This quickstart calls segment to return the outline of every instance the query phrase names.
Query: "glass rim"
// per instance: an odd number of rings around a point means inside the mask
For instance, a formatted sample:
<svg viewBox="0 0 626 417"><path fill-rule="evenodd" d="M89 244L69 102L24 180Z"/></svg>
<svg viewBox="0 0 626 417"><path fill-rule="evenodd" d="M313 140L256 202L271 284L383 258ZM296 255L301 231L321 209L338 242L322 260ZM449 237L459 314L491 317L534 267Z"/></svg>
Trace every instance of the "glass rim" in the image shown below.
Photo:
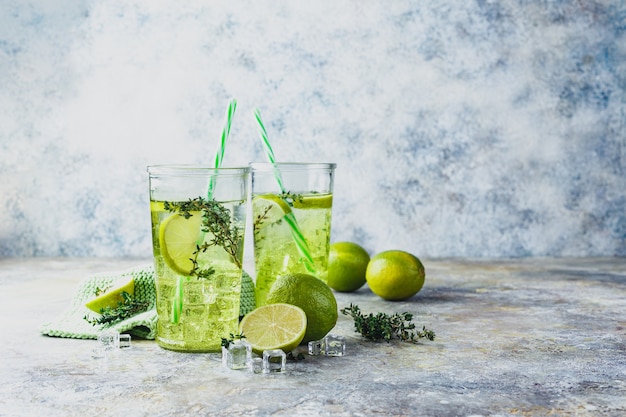
<svg viewBox="0 0 626 417"><path fill-rule="evenodd" d="M274 163L266 162L251 162L249 165L252 170L261 171L268 171L273 170L277 168L281 171L316 169L317 170L334 170L336 167L336 163L316 162L278 162Z"/></svg>
<svg viewBox="0 0 626 417"><path fill-rule="evenodd" d="M153 174L166 174L189 175L205 175L213 173L236 175L246 174L250 172L252 168L243 166L235 167L224 167L216 168L211 166L198 164L156 164L154 165L148 165L147 168L148 173Z"/></svg>

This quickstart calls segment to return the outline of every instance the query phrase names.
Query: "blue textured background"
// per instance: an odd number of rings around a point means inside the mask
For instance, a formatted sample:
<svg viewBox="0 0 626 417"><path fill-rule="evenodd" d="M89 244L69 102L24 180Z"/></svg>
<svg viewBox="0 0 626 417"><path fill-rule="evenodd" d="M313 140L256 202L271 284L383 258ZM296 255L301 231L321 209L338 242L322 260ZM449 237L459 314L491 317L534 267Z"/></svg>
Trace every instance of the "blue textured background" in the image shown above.
<svg viewBox="0 0 626 417"><path fill-rule="evenodd" d="M332 239L359 241L371 252L398 247L426 257L626 256L626 7L623 1L509 1L360 1L326 0L310 2L266 1L218 2L0 0L0 256L151 256L146 164L174 162L199 163L212 161L229 98L240 101L224 163L235 166L264 158L252 115L253 108L260 107L279 160L333 161L338 164Z"/></svg>

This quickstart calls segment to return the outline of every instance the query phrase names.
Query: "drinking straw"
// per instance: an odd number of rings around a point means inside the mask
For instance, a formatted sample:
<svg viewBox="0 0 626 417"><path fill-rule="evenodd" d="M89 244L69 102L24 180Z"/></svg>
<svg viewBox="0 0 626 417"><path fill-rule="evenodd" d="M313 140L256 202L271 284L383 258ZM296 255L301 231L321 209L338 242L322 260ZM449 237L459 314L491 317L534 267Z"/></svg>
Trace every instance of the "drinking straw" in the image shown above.
<svg viewBox="0 0 626 417"><path fill-rule="evenodd" d="M232 119L236 110L237 102L235 99L231 99L227 110L226 119L222 132L220 142L217 149L214 161L214 166L216 169L220 167L223 159L227 141L229 136L231 127ZM211 200L215 185L215 176L211 176L207 193L207 198Z"/></svg>
<svg viewBox="0 0 626 417"><path fill-rule="evenodd" d="M225 122L214 160L214 168L217 169L221 166L223 159L227 142L230 132L233 117L236 109L237 103L236 99L231 99L227 110ZM183 306L183 295L184 277L179 276L177 281L171 312L171 322L175 324L179 322ZM207 191L207 199L212 199L215 186L216 175L211 175ZM202 240L205 233L202 233Z"/></svg>
<svg viewBox="0 0 626 417"><path fill-rule="evenodd" d="M291 210L290 212L285 214L284 219L290 228L291 234L298 250L304 260L305 266L308 271L314 274L316 273L313 260L306 240L299 227L295 216ZM282 176L277 166L275 156L272 148L265 128L261 118L260 110L258 108L254 110L254 115L257 122L259 132L267 159L274 166L274 176L279 187L282 193L286 192L282 182Z"/></svg>
<svg viewBox="0 0 626 417"><path fill-rule="evenodd" d="M269 141L268 137L267 132L262 121L259 108L256 108L254 114L256 120L259 132L265 152L266 156L271 164L274 166L274 170L275 178L280 189L284 194L285 190L282 181L282 177L279 170L276 167L276 162L274 153Z"/></svg>

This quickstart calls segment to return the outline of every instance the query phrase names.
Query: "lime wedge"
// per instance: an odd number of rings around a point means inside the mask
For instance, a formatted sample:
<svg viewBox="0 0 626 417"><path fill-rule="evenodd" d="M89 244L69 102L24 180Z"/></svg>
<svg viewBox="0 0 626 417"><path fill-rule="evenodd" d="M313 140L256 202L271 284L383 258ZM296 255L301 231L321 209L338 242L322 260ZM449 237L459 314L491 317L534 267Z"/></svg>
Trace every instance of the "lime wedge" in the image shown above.
<svg viewBox="0 0 626 417"><path fill-rule="evenodd" d="M161 223L159 233L159 239L161 254L166 264L173 270L179 274L188 276L194 267L192 260L193 255L197 248L197 243L201 233L202 216L200 211L192 211L189 218L176 214L170 216Z"/></svg>
<svg viewBox="0 0 626 417"><path fill-rule="evenodd" d="M282 199L276 195L272 194L266 194L254 197L252 201L256 227L260 229L270 224L272 224L282 219L287 214L291 213L291 207Z"/></svg>
<svg viewBox="0 0 626 417"><path fill-rule="evenodd" d="M109 288L102 294L87 302L84 306L97 313L101 313L101 311L107 307L114 308L118 307L119 303L125 301L121 293L125 292L132 296L134 293L134 281L132 277L123 277L113 282Z"/></svg>
<svg viewBox="0 0 626 417"><path fill-rule="evenodd" d="M294 208L306 209L315 208L332 208L332 194L315 194L313 195L305 195L298 198L294 198L293 205Z"/></svg>
<svg viewBox="0 0 626 417"><path fill-rule="evenodd" d="M307 320L305 312L300 308L293 305L280 303L262 306L256 309L246 315L240 323L240 331L251 345L254 352L261 354L264 350L281 349L286 352L294 350L302 341L306 332Z"/></svg>

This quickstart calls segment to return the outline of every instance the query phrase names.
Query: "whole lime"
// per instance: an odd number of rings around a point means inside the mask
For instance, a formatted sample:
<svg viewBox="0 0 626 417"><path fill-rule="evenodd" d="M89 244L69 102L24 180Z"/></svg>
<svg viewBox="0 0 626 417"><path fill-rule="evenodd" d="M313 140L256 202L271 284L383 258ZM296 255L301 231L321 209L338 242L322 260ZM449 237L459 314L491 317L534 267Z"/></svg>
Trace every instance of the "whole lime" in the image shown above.
<svg viewBox="0 0 626 417"><path fill-rule="evenodd" d="M370 259L368 252L358 244L351 242L337 242L330 245L330 249L328 263L328 285L333 289L340 292L350 292L355 291L362 287L366 281L365 273Z"/></svg>
<svg viewBox="0 0 626 417"><path fill-rule="evenodd" d="M321 340L335 326L338 318L338 312L336 300L332 291L329 286L319 279L311 275L305 274L287 274L277 278L267 295L267 304L283 303L297 306L304 310L307 317L307 328L302 343L306 343L313 340Z"/></svg>
<svg viewBox="0 0 626 417"><path fill-rule="evenodd" d="M425 279L425 270L421 261L415 256L407 252L399 250L392 250L379 253L372 257L368 265L366 272L366 279L369 287L375 294L386 300L403 300L411 297L419 292L423 286Z"/></svg>

